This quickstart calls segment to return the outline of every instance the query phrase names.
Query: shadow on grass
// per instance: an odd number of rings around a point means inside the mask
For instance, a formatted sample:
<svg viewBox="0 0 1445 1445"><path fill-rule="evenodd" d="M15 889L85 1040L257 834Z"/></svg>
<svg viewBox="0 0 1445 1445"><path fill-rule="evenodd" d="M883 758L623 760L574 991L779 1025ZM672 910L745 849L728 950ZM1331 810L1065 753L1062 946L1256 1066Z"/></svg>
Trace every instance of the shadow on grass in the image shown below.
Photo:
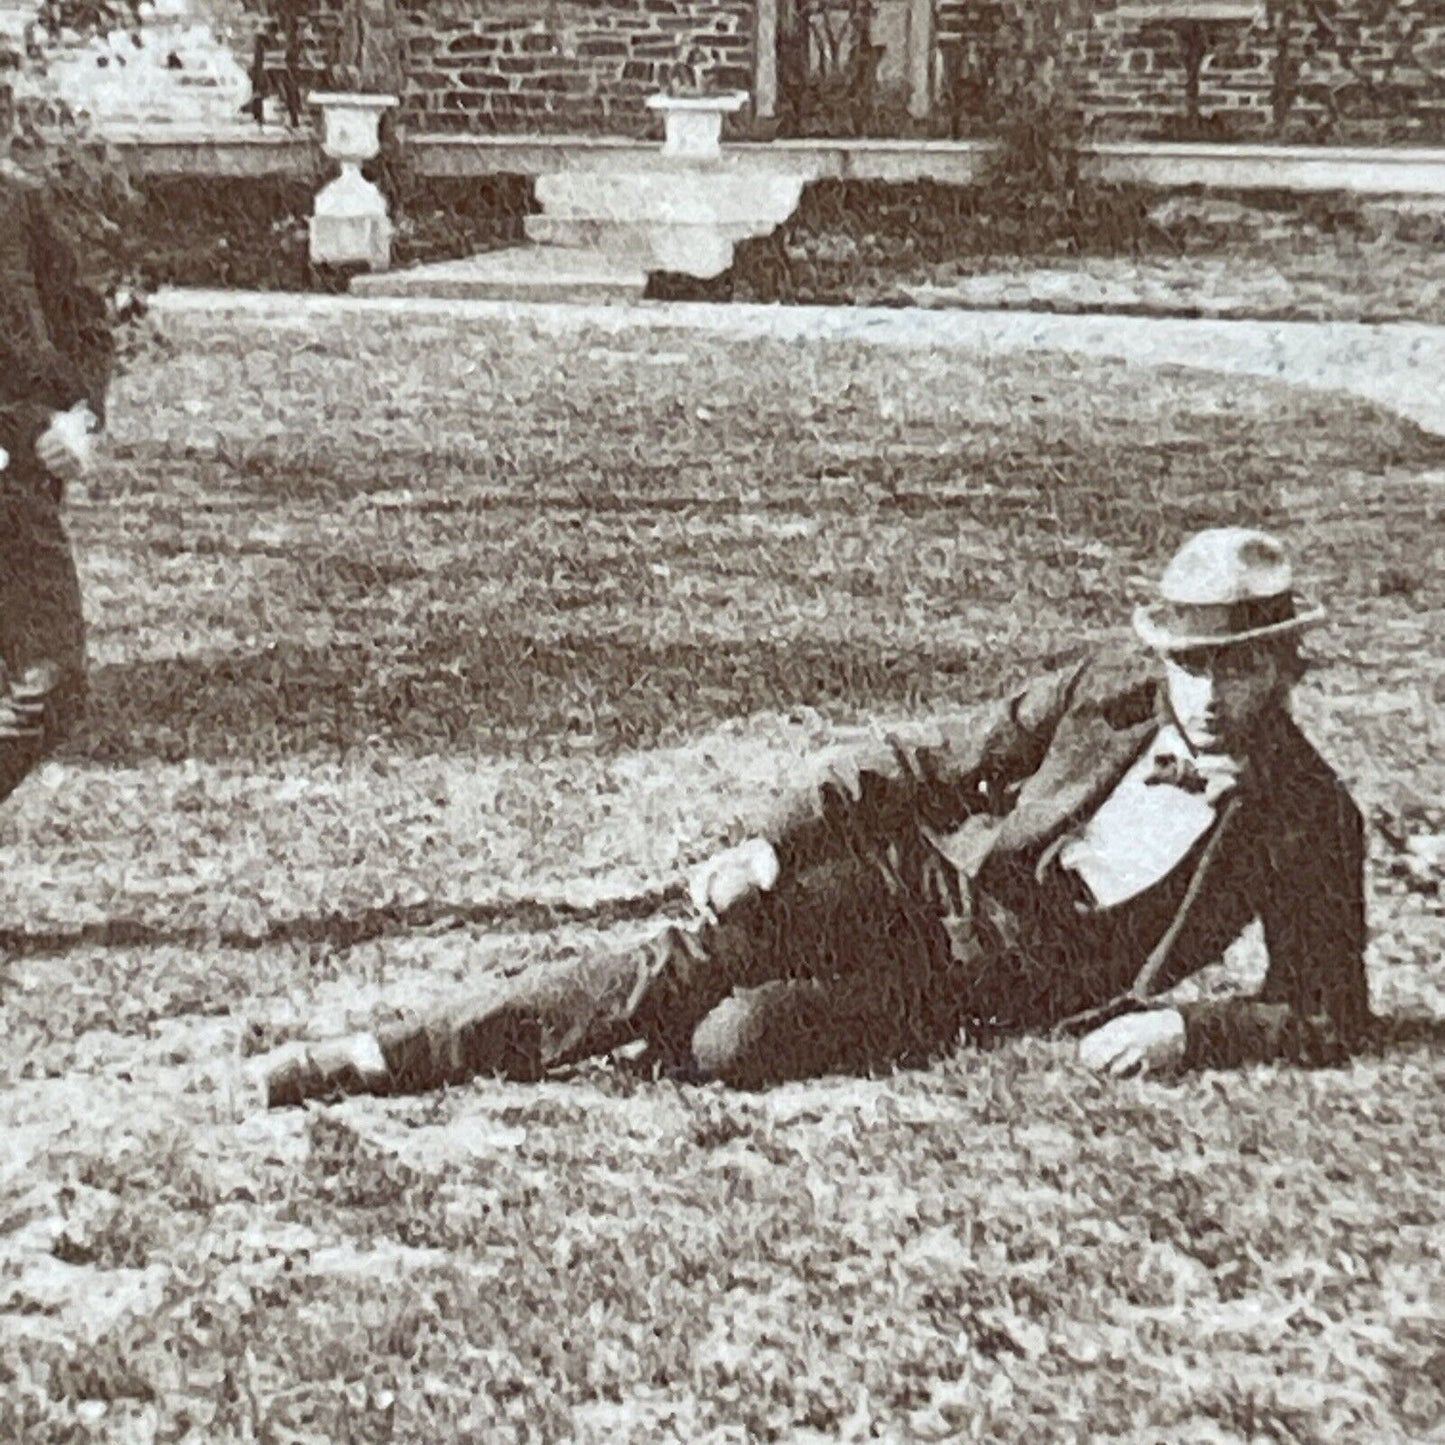
<svg viewBox="0 0 1445 1445"><path fill-rule="evenodd" d="M1365 1053L1383 1054L1422 1047L1439 1048L1445 1045L1445 1018L1420 1015L1402 1016L1379 1016L1373 1022L1368 1032Z"/></svg>
<svg viewBox="0 0 1445 1445"><path fill-rule="evenodd" d="M412 755L459 749L522 753L580 736L603 747L639 747L738 715L805 706L859 707L921 703L960 692L959 677L967 675L970 694L991 680L996 666L972 648L923 652L810 641L653 641L574 635L542 642L518 633L431 633L412 643L343 644L322 649L287 643L250 655L157 660L95 669L86 717L66 754L113 765L236 758L258 761L307 753L340 754L377 743Z"/></svg>
<svg viewBox="0 0 1445 1445"><path fill-rule="evenodd" d="M451 903L441 900L371 907L353 914L333 913L278 919L255 931L168 927L125 918L96 920L74 928L42 930L0 929L0 954L16 957L52 956L83 949L213 948L252 951L291 944L345 951L377 940L442 929L478 928L516 933L545 933L567 924L583 924L600 929L662 916L685 901L681 885L626 898L606 899L588 905L524 898L475 903Z"/></svg>

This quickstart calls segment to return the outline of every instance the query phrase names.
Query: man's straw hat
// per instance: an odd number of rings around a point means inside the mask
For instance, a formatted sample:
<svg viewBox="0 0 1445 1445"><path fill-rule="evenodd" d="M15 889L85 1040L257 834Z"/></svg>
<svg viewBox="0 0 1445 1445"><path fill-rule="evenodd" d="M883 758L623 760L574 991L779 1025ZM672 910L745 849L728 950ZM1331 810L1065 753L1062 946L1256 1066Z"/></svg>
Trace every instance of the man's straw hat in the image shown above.
<svg viewBox="0 0 1445 1445"><path fill-rule="evenodd" d="M1227 646L1290 634L1321 621L1325 609L1315 604L1302 604L1295 594L1290 564L1278 539L1261 531L1238 526L1206 530L1189 539L1172 558L1161 579L1161 603L1136 610L1133 625L1144 642L1157 652L1168 653Z"/></svg>

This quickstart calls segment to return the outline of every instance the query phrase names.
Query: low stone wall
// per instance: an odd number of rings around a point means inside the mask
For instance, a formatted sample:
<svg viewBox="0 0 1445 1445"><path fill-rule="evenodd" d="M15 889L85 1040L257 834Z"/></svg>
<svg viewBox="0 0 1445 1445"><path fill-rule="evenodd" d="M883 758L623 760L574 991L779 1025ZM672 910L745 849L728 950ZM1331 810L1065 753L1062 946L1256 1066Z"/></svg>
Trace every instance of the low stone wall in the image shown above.
<svg viewBox="0 0 1445 1445"><path fill-rule="evenodd" d="M404 26L406 82L403 119L426 130L650 133L656 127L643 102L678 75L712 90L752 89L754 5L748 0L437 0L408 8Z"/></svg>

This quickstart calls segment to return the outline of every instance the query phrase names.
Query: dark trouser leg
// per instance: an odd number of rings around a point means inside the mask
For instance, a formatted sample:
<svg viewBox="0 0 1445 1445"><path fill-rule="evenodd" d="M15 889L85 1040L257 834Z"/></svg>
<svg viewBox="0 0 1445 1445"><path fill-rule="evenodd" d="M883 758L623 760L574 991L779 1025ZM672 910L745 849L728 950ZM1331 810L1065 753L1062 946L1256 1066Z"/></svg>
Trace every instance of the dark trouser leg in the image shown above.
<svg viewBox="0 0 1445 1445"><path fill-rule="evenodd" d="M0 801L7 797L70 730L83 707L85 682L83 610L77 573L58 504L45 479L13 468L0 486L0 654L10 687L22 683L27 669L43 666L50 675L42 689L27 699L39 728L33 735L0 737Z"/></svg>
<svg viewBox="0 0 1445 1445"><path fill-rule="evenodd" d="M386 1066L385 1088L411 1093L487 1074L532 1080L550 1068L606 1053L636 1039L646 1039L681 1062L696 1023L740 981L764 976L766 932L758 927L764 913L753 900L718 922L695 927L667 926L648 942L634 949L598 952L535 967L516 977L497 982L483 996L424 1019L384 1029L377 1037Z"/></svg>
<svg viewBox="0 0 1445 1445"><path fill-rule="evenodd" d="M391 1090L413 1092L487 1075L532 1080L551 1067L610 1051L637 1036L633 1002L656 964L653 957L676 946L678 930L669 928L651 943L634 950L602 952L535 966L517 977L498 981L480 997L413 1023L401 1023L378 1034Z"/></svg>
<svg viewBox="0 0 1445 1445"><path fill-rule="evenodd" d="M667 928L649 944L633 950L611 951L538 965L515 977L491 980L468 999L420 1018L389 1025L373 1036L363 1035L302 1048L284 1047L260 1065L269 1107L352 1093L414 1093L489 1075L521 1080L536 1079L549 1068L621 1046L645 1032L637 1016L651 979L668 972L667 959L676 951L697 946L681 929Z"/></svg>
<svg viewBox="0 0 1445 1445"><path fill-rule="evenodd" d="M590 956L542 968L493 986L488 997L353 1042L356 1047L319 1048L270 1070L267 1095L273 1105L359 1089L381 1092L421 1090L490 1073L523 1079L640 1037L680 1064L687 1064L697 1026L731 993L773 983L815 980L823 990L855 974L898 983L882 1009L889 1019L909 1016L908 988L936 997L936 979L950 975L948 938L927 899L929 853L908 810L881 808L865 786L852 798L836 788L825 793L821 820L807 826L807 846L787 835L777 842L782 871L771 891L748 898L697 928L669 927L645 948ZM854 1031L837 1015L828 1027L857 1043Z"/></svg>
<svg viewBox="0 0 1445 1445"><path fill-rule="evenodd" d="M39 763L44 758L45 748L41 739L37 738L0 738L0 802L4 801Z"/></svg>
<svg viewBox="0 0 1445 1445"><path fill-rule="evenodd" d="M608 1051L634 1039L646 1039L679 1064L687 1061L698 1025L735 990L814 978L824 990L851 976L869 980L874 1011L899 1020L917 1016L909 998L926 995L945 968L946 942L938 925L921 921L885 851L852 849L784 876L770 893L749 898L718 919L693 929L673 925L638 949L594 954L534 968L516 978L498 981L481 997L421 1021L390 1027L379 1035L381 1068L362 1078L343 1054L334 1068L290 1062L267 1090L273 1104L364 1088L380 1092L415 1092L484 1075L534 1079L547 1069ZM834 1029L849 1029L840 1015Z"/></svg>
<svg viewBox="0 0 1445 1445"><path fill-rule="evenodd" d="M697 1028L734 992L766 989L768 998L794 1000L836 997L833 1034L848 1035L847 1012L862 1009L873 1018L905 1020L925 998L932 998L951 971L946 937L936 920L919 906L919 891L895 851L881 845L849 849L780 879L775 891L749 900L716 924L657 957L658 967L649 975L633 1019L639 1031L679 1058L693 1053ZM821 1021L825 1014L805 1008L799 1019ZM900 1042L908 1030L894 1029L893 1037Z"/></svg>
<svg viewBox="0 0 1445 1445"><path fill-rule="evenodd" d="M902 971L891 970L876 974L852 974L841 978L783 980L734 993L712 1011L693 1034L692 1049L699 1075L746 1089L839 1073L861 1073L887 1064L925 1060L952 1045L960 1028L958 999L946 985L946 974L919 980Z"/></svg>
<svg viewBox="0 0 1445 1445"><path fill-rule="evenodd" d="M873 858L857 853L822 863L781 879L772 892L747 899L720 918L695 929L670 926L644 947L625 952L597 954L536 968L503 984L490 999L385 1032L380 1041L392 1087L412 1092L486 1073L529 1079L549 1068L608 1051L636 1038L646 1039L679 1064L687 1058L696 1026L734 990L782 980L862 974L895 978L935 965L939 940L920 931Z"/></svg>
<svg viewBox="0 0 1445 1445"><path fill-rule="evenodd" d="M846 813L833 856L797 874L793 893L782 890L767 901L775 931L771 944L785 964L768 979L735 973L735 989L695 1021L689 1044L698 1073L743 1088L930 1057L956 1039L963 1014L959 971L940 915L937 882L927 878L937 861L909 822L894 836L868 829L850 829Z"/></svg>

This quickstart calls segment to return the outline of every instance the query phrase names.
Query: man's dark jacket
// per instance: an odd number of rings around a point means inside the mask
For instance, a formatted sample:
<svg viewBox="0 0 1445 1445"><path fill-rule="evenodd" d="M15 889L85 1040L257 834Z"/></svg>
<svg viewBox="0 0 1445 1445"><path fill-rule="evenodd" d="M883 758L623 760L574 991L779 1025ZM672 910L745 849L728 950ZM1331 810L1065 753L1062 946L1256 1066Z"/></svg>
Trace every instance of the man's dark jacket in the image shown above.
<svg viewBox="0 0 1445 1445"><path fill-rule="evenodd" d="M935 873L946 872L955 895L946 921L961 963L988 965L985 926L993 895L1008 893L1008 880L1029 876L1049 845L1093 815L1155 736L1165 713L1162 678L1145 655L1123 654L1092 659L1037 679L997 706L908 727L871 743L847 743L830 756L819 784L800 790L765 829L787 874L836 844L838 808L851 815L853 827L876 837L923 837ZM1222 1063L1261 1058L1337 1059L1357 1041L1370 1018L1366 980L1362 818L1346 788L1282 710L1261 729L1236 807L1223 822L1214 862L1170 950L1159 984L1168 987L1211 963L1254 920L1261 922L1270 965L1255 997L1184 1004L1189 1061ZM1071 1007L1106 1001L1073 995L1065 985L1055 995Z"/></svg>
<svg viewBox="0 0 1445 1445"><path fill-rule="evenodd" d="M104 298L84 280L74 249L60 231L39 185L0 160L0 443L10 455L12 468L29 469L33 464L33 446L53 415L85 400L102 422L113 351Z"/></svg>

